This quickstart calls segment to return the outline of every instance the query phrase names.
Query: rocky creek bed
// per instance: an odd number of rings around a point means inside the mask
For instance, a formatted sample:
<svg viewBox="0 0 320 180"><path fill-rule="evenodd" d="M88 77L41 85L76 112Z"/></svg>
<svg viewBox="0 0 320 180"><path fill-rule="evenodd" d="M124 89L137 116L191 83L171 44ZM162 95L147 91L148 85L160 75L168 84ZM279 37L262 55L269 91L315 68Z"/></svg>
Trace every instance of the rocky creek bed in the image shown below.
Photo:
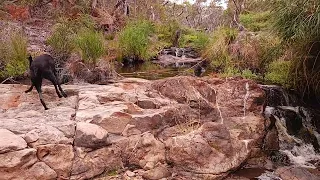
<svg viewBox="0 0 320 180"><path fill-rule="evenodd" d="M239 174L232 175L232 173L247 163L253 165L261 164L258 160L263 160L265 169L272 169L271 162L263 158L262 148L266 141L266 136L273 141L272 134L267 132L268 120L263 115L266 96L264 90L253 81L239 78L219 79L205 77L201 78L182 76L153 81L134 78L128 78L109 85L95 85L91 84L67 85L62 86L70 97L59 99L52 86L43 86L45 100L50 109L45 111L40 103L36 92L25 94L27 86L14 84L0 84L0 179L91 179L224 179L247 178ZM278 174L284 180L296 177L295 173L303 173L303 178L314 179L320 178L316 175L298 166L298 170L291 168L283 173Z"/></svg>

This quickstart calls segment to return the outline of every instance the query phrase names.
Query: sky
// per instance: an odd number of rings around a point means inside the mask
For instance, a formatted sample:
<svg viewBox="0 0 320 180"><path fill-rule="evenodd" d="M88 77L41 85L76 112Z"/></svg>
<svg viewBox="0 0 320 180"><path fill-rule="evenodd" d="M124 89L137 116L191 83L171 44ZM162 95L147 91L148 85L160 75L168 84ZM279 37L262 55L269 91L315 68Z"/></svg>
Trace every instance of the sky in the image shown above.
<svg viewBox="0 0 320 180"><path fill-rule="evenodd" d="M193 3L197 0L170 0L171 2L175 2L179 4L184 2L185 1L190 1L188 2ZM225 10L227 8L227 4L226 0L221 0L221 4L220 4ZM209 4L211 1L212 0L207 0L207 4Z"/></svg>

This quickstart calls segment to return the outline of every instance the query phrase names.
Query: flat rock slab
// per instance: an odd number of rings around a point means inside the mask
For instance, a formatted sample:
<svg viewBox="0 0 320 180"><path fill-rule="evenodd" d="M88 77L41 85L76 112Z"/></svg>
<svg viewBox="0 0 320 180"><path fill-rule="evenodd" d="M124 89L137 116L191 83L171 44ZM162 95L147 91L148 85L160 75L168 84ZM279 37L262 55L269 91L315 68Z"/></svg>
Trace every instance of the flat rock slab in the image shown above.
<svg viewBox="0 0 320 180"><path fill-rule="evenodd" d="M109 85L62 85L67 94L68 98L58 98L52 86L43 86L43 93L44 99L50 110L44 110L35 91L23 93L29 87L22 85L0 85L0 135L6 139L0 139L0 156L6 160L0 163L0 177L23 179L89 179L102 174L107 175L125 167L135 167L132 173L119 174L118 178L141 179L145 178L154 179L170 177L195 179L209 177L221 177L226 176L227 172L240 166L250 155L250 151L259 144L264 136L264 119L261 115L264 93L253 81L242 79L230 79L224 80L218 79L185 77L181 76L154 81L132 78L128 78Z"/></svg>

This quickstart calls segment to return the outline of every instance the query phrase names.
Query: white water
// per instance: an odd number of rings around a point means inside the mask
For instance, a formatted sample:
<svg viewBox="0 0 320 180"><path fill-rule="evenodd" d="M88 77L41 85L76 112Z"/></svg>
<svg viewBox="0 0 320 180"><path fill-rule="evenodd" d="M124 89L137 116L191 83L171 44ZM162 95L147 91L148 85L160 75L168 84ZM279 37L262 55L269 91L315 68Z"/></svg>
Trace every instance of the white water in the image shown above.
<svg viewBox="0 0 320 180"><path fill-rule="evenodd" d="M315 152L314 147L310 144L304 144L304 142L300 139L296 137L289 135L287 131L285 123L285 119L282 117L273 116L276 120L275 126L276 125L278 131L278 135L280 143L280 151L287 155L290 160L290 162L294 165L301 167L312 168L317 168L312 164L309 162L313 161L320 161L320 155ZM265 112L266 117L270 117L274 112L276 110L272 107L266 107ZM280 108L291 110L297 112L298 112L298 108L296 107L292 107L284 106ZM288 149L291 145L292 149Z"/></svg>
<svg viewBox="0 0 320 180"><path fill-rule="evenodd" d="M259 180L282 180L282 179L274 174L274 172L271 172L267 171L258 177L256 178Z"/></svg>
<svg viewBox="0 0 320 180"><path fill-rule="evenodd" d="M277 109L273 107L269 107L267 106L264 113L267 118L273 116L276 120L275 124L277 128L280 148L280 152L284 153L289 159L292 164L299 167L312 168L316 168L316 166L311 163L320 162L320 155L315 152L313 145L304 143L302 140L294 136L288 134L285 117L278 117L276 114ZM303 122L304 126L308 128L316 137L319 143L320 136L311 124L311 119L310 115L306 109L302 107L280 106L278 108L295 112L301 116L303 116ZM261 180L268 180L265 173ZM299 114L304 113L301 115Z"/></svg>
<svg viewBox="0 0 320 180"><path fill-rule="evenodd" d="M312 163L311 165L310 161L320 161L320 155L315 152L313 146L310 144L305 144L300 146L295 146L291 149L293 150L280 150L283 152L288 156L292 164L293 164L300 167L312 168L316 168Z"/></svg>
<svg viewBox="0 0 320 180"><path fill-rule="evenodd" d="M242 140L240 141L244 142L246 148L246 152L249 153L249 150L248 146L249 142L250 142L254 139L245 139L247 140Z"/></svg>
<svg viewBox="0 0 320 180"><path fill-rule="evenodd" d="M247 101L249 97L250 92L249 91L250 88L249 87L248 81L245 86L246 92L244 99L244 104L243 111L244 113L243 118L245 118L246 114L246 107Z"/></svg>

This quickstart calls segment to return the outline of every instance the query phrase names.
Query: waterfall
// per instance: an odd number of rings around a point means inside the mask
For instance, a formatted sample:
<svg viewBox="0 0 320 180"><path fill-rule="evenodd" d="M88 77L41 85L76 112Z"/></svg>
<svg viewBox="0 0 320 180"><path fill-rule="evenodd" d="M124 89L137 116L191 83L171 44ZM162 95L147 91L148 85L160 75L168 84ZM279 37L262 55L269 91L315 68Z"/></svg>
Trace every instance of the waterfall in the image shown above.
<svg viewBox="0 0 320 180"><path fill-rule="evenodd" d="M292 96L279 86L270 86L262 85L261 88L264 89L267 95L267 99L266 106L264 112L265 117L270 120L270 122L274 121L273 125L269 125L277 129L278 133L279 144L280 152L285 155L289 158L291 164L299 167L316 168L317 164L315 163L320 161L320 156L319 152L320 148L320 121L316 114L316 111L303 106L298 102L296 97Z"/></svg>

